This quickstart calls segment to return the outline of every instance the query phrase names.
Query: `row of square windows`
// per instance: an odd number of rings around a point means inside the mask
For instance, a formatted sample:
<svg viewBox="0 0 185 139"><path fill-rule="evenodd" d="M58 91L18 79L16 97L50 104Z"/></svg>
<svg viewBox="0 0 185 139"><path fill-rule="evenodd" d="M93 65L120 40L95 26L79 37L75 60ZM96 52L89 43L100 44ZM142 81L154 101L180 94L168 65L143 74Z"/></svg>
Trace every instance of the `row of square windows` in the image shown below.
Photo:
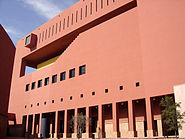
<svg viewBox="0 0 185 139"><path fill-rule="evenodd" d="M80 66L79 69L79 75L82 75L86 73L86 65L82 65L84 66ZM69 78L71 78L75 77L75 68L74 68L70 70L69 71ZM62 81L66 79L66 72L62 72L61 74L60 72L60 81ZM52 83L56 83L57 81L57 75L58 74L52 76ZM46 78L45 78L44 82L44 86L50 85L49 84L49 77L48 77ZM36 87L36 82L32 82L31 86L31 90L35 89ZM37 86L38 88L42 87L42 79L38 81L38 85ZM26 88L25 91L29 91L30 89L30 84L26 84Z"/></svg>
<svg viewBox="0 0 185 139"><path fill-rule="evenodd" d="M140 86L139 82L136 82L136 87L139 87ZM85 96L82 94L80 94L80 98L83 98ZM123 86L120 86L119 89L122 90L123 90ZM105 93L108 93L108 89L105 89ZM92 92L92 96L96 95L95 94L95 92ZM61 98L61 102L63 102L63 100L65 99ZM72 100L72 96L70 96L70 100ZM52 100L52 104L53 103L56 101ZM37 107L38 106L41 104L37 103ZM46 105L46 101L45 100L44 105ZM33 104L31 104L31 107L33 107ZM27 108L27 105L25 105L25 108Z"/></svg>

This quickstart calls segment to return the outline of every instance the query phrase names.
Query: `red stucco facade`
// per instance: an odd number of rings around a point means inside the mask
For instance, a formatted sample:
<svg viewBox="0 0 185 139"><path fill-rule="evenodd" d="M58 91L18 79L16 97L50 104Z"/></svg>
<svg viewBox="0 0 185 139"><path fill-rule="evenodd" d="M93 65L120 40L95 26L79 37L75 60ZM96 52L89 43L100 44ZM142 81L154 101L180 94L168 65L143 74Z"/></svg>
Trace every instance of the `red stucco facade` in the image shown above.
<svg viewBox="0 0 185 139"><path fill-rule="evenodd" d="M81 112L88 117L95 119L96 127L86 126L86 130L82 137L91 137L93 132L97 137L99 132L104 137L110 138L117 137L150 137L163 135L162 127L161 112L159 104L160 97L166 95L173 95L173 86L185 82L185 68L184 63L185 41L183 37L185 34L185 11L183 6L185 1L167 0L137 0L81 0L71 7L58 15L32 32L36 37L32 43L36 45L25 46L25 42L29 34L19 41L18 40L13 73L9 111L16 114L17 123L25 125L25 131L30 134L40 136L41 132L41 124L42 118L46 118L50 119L49 133L51 137L55 137L61 133L63 137L76 137L76 127L73 134L70 130L69 122L71 117ZM59 57L54 64L34 72L25 76L25 66L37 67L37 65L58 55ZM79 67L83 65L86 67L86 73L79 76ZM69 79L69 71L75 68L75 77ZM66 79L60 82L60 73L66 72ZM52 79L53 75L57 75L57 82L52 84ZM49 84L44 86L45 78L49 77ZM37 87L39 80L42 80L42 87ZM25 92L27 84L31 84L29 90ZM33 82L36 82L36 87L31 89Z"/></svg>
<svg viewBox="0 0 185 139"><path fill-rule="evenodd" d="M9 100L10 90L12 75L13 66L15 51L15 47L13 43L4 29L0 23L0 68L0 85L1 83L0 92L0 138L1 138L6 135L7 122L8 118L8 106Z"/></svg>

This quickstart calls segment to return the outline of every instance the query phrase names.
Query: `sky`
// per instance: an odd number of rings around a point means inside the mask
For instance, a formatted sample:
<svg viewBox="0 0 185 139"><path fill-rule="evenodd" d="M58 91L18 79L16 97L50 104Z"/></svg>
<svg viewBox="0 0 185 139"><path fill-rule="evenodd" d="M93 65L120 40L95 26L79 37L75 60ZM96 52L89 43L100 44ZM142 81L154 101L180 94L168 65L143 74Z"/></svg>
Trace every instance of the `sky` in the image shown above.
<svg viewBox="0 0 185 139"><path fill-rule="evenodd" d="M19 40L40 26L46 22L66 9L74 4L80 0L0 0L0 23L4 28L12 40L16 48L16 44L18 40ZM35 71L36 70L31 68L27 67L26 68L26 75Z"/></svg>
<svg viewBox="0 0 185 139"><path fill-rule="evenodd" d="M77 2L78 0L0 0L0 23L5 29L12 40L15 46L16 46L16 42L46 22L61 12Z"/></svg>

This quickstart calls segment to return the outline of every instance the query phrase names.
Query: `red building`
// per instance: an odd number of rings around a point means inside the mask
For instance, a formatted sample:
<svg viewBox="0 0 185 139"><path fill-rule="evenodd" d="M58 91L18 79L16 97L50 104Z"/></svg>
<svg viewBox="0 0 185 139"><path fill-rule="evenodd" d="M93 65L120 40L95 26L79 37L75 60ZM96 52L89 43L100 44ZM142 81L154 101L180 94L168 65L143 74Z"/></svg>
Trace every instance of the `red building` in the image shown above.
<svg viewBox="0 0 185 139"><path fill-rule="evenodd" d="M87 123L86 129L82 135L83 138L100 135L107 138L124 137L144 137L163 136L163 126L161 118L160 98L165 95L173 95L173 86L180 84L185 82L185 38L185 8L184 10L185 1L167 0L81 0L26 36L17 43L17 52L16 52L9 109L9 113L15 113L17 123L26 126L25 131L32 135L57 137L60 133L63 138L70 137L76 137L77 130L75 125L74 132L70 127L69 120L80 112L92 119L92 124ZM26 66L32 67L38 70L28 75L24 75Z"/></svg>
<svg viewBox="0 0 185 139"><path fill-rule="evenodd" d="M8 115L8 107L10 91L11 82L13 66L15 51L15 47L13 43L4 29L0 23L0 68L0 85L1 83L0 92L0 138L4 137L6 134Z"/></svg>

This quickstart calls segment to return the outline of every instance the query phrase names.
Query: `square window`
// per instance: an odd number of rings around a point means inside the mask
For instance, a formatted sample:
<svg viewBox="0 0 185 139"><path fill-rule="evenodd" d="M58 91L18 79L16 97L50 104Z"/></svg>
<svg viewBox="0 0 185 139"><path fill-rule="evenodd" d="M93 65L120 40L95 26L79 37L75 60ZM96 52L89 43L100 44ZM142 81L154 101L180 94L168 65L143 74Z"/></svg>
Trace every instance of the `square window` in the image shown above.
<svg viewBox="0 0 185 139"><path fill-rule="evenodd" d="M45 86L49 85L49 77L48 77L46 78L45 79L45 83L44 84Z"/></svg>
<svg viewBox="0 0 185 139"><path fill-rule="evenodd" d="M86 65L82 65L84 66L80 66L79 69L79 75L85 74L86 72Z"/></svg>
<svg viewBox="0 0 185 139"><path fill-rule="evenodd" d="M31 104L31 107L33 107L33 104Z"/></svg>
<svg viewBox="0 0 185 139"><path fill-rule="evenodd" d="M83 98L83 94L81 94L80 97Z"/></svg>
<svg viewBox="0 0 185 139"><path fill-rule="evenodd" d="M52 103L54 103L54 100L52 100Z"/></svg>
<svg viewBox="0 0 185 139"><path fill-rule="evenodd" d="M53 75L52 78L52 83L56 83L57 81L57 75Z"/></svg>
<svg viewBox="0 0 185 139"><path fill-rule="evenodd" d="M92 95L95 95L95 92L92 92Z"/></svg>
<svg viewBox="0 0 185 139"><path fill-rule="evenodd" d="M61 81L65 80L66 72L62 72L61 74L60 72L60 81Z"/></svg>
<svg viewBox="0 0 185 139"><path fill-rule="evenodd" d="M61 102L63 102L63 98L61 98Z"/></svg>
<svg viewBox="0 0 185 139"><path fill-rule="evenodd" d="M27 108L27 105L25 105L25 108Z"/></svg>
<svg viewBox="0 0 185 139"><path fill-rule="evenodd" d="M138 82L136 82L136 87L139 87L140 85L140 83Z"/></svg>
<svg viewBox="0 0 185 139"><path fill-rule="evenodd" d="M42 87L42 80L39 80L38 83L38 88Z"/></svg>
<svg viewBox="0 0 185 139"><path fill-rule="evenodd" d="M46 105L46 101L45 100L44 105Z"/></svg>
<svg viewBox="0 0 185 139"><path fill-rule="evenodd" d="M72 100L72 96L70 96L70 100Z"/></svg>
<svg viewBox="0 0 185 139"><path fill-rule="evenodd" d="M105 93L108 93L108 89L105 89Z"/></svg>
<svg viewBox="0 0 185 139"><path fill-rule="evenodd" d="M26 87L26 91L29 91L30 84L27 84Z"/></svg>
<svg viewBox="0 0 185 139"><path fill-rule="evenodd" d="M123 90L123 86L120 86L120 90Z"/></svg>
<svg viewBox="0 0 185 139"><path fill-rule="evenodd" d="M71 78L75 77L75 68L70 70L69 71L69 78Z"/></svg>
<svg viewBox="0 0 185 139"><path fill-rule="evenodd" d="M31 89L33 89L31 90L35 89L36 82L33 82L32 85Z"/></svg>
<svg viewBox="0 0 185 139"><path fill-rule="evenodd" d="M37 106L39 106L39 103L37 103Z"/></svg>
<svg viewBox="0 0 185 139"><path fill-rule="evenodd" d="M27 36L25 41L25 45L29 44L31 39L31 35L30 35L28 36Z"/></svg>

